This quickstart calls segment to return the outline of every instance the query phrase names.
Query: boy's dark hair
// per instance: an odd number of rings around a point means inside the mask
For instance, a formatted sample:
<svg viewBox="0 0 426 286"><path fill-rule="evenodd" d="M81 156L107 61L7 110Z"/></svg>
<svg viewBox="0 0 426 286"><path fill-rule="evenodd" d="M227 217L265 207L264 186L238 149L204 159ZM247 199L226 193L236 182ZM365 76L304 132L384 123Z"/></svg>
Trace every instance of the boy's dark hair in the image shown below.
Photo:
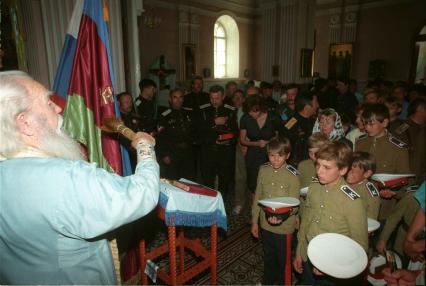
<svg viewBox="0 0 426 286"><path fill-rule="evenodd" d="M287 84L284 88L286 92L287 90L296 88L296 89L300 90L300 88L298 84L294 83L289 83L291 84Z"/></svg>
<svg viewBox="0 0 426 286"><path fill-rule="evenodd" d="M116 97L118 101L123 97L127 95L131 97L132 99L132 96L129 92L125 91L120 93L119 93Z"/></svg>
<svg viewBox="0 0 426 286"><path fill-rule="evenodd" d="M262 90L263 89L273 89L273 85L271 83L267 82L262 82L260 86Z"/></svg>
<svg viewBox="0 0 426 286"><path fill-rule="evenodd" d="M145 88L152 86L155 88L157 87L155 82L153 80L146 78L144 79L142 79L139 83L140 92L141 91Z"/></svg>
<svg viewBox="0 0 426 286"><path fill-rule="evenodd" d="M175 88L170 90L169 93L169 97L171 97L174 93L179 92L181 92L183 96L185 94L184 90L181 88L177 87Z"/></svg>
<svg viewBox="0 0 426 286"><path fill-rule="evenodd" d="M399 107L402 107L402 105L400 101L399 102L395 96L389 96L385 99L385 103L387 103L391 105L395 105Z"/></svg>
<svg viewBox="0 0 426 286"><path fill-rule="evenodd" d="M364 109L365 111L366 106L370 105L371 104L364 103L359 105L355 108L355 114L357 114L359 112L363 112Z"/></svg>
<svg viewBox="0 0 426 286"><path fill-rule="evenodd" d="M191 80L191 87L195 82L197 80L201 80L202 83L203 81L203 77L199 76L194 76Z"/></svg>
<svg viewBox="0 0 426 286"><path fill-rule="evenodd" d="M365 172L370 171L371 169L372 173L376 173L376 162L375 157L371 154L367 152L357 151L359 152L354 152L352 156L353 160L352 162L352 166L356 166L360 168Z"/></svg>
<svg viewBox="0 0 426 286"><path fill-rule="evenodd" d="M369 104L371 105L367 105L362 114L362 118L366 121L368 122L374 119L380 122L381 123L383 123L385 119L389 119L389 111L387 107L383 104Z"/></svg>
<svg viewBox="0 0 426 286"><path fill-rule="evenodd" d="M213 93L222 92L220 93L224 94L224 88L222 86L218 85L214 85L210 87L209 92L209 93Z"/></svg>
<svg viewBox="0 0 426 286"><path fill-rule="evenodd" d="M415 98L409 105L407 113L409 117L410 116L416 113L418 107L420 106L424 108L426 108L426 103L425 99L421 98Z"/></svg>
<svg viewBox="0 0 426 286"><path fill-rule="evenodd" d="M299 94L297 96L295 100L295 108L296 112L299 112L303 110L306 105L312 105L313 99L313 98L317 95L310 91L306 91Z"/></svg>
<svg viewBox="0 0 426 286"><path fill-rule="evenodd" d="M327 85L327 80L323 78L319 78L315 80L314 85L315 89L318 90L322 89L323 87Z"/></svg>
<svg viewBox="0 0 426 286"><path fill-rule="evenodd" d="M232 98L233 98L235 94L240 93L241 93L243 98L245 98L246 97L244 91L242 89L238 89L232 94Z"/></svg>
<svg viewBox="0 0 426 286"><path fill-rule="evenodd" d="M259 95L253 95L247 97L243 105L243 110L245 114L249 114L248 113L256 108L262 112L266 112L267 110L267 105L265 99Z"/></svg>
<svg viewBox="0 0 426 286"><path fill-rule="evenodd" d="M345 85L349 85L350 82L348 78L344 77L340 77L342 78L338 78L337 81L340 82L341 82Z"/></svg>
<svg viewBox="0 0 426 286"><path fill-rule="evenodd" d="M281 156L287 155L290 154L291 150L291 144L289 139L285 137L275 137L271 139L267 145L267 153L274 152L272 153L277 153Z"/></svg>
<svg viewBox="0 0 426 286"><path fill-rule="evenodd" d="M329 140L328 136L320 132L318 132L311 135L308 140L308 148L320 148L329 142Z"/></svg>
<svg viewBox="0 0 426 286"><path fill-rule="evenodd" d="M232 85L238 86L236 82L234 81L230 81L226 83L225 87L227 90L229 86Z"/></svg>
<svg viewBox="0 0 426 286"><path fill-rule="evenodd" d="M342 142L336 141L331 141L319 149L315 155L317 160L319 159L329 161L335 161L338 168L341 169L351 166L352 160L352 149L346 144Z"/></svg>

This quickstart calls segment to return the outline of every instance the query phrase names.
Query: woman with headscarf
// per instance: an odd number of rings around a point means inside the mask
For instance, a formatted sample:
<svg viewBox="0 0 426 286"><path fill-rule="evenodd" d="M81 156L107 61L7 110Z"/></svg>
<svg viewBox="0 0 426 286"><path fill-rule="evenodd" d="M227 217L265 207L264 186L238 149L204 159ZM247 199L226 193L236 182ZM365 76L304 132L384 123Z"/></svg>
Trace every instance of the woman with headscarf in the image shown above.
<svg viewBox="0 0 426 286"><path fill-rule="evenodd" d="M334 141L339 141L344 143L348 145L352 150L353 146L352 142L345 138L345 134L341 120L340 116L335 110L331 108L326 108L328 109L321 110L319 113L313 128L312 134L320 132L328 136L329 140Z"/></svg>

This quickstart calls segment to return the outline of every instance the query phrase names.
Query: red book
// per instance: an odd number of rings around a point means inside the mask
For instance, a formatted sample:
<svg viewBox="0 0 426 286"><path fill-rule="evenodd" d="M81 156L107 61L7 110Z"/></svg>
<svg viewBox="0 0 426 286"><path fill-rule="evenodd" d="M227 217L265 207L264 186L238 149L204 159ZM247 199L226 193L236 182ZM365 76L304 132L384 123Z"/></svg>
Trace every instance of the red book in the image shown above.
<svg viewBox="0 0 426 286"><path fill-rule="evenodd" d="M196 194L214 197L218 196L217 195L217 191L202 185L184 182L180 182L190 187L188 192Z"/></svg>

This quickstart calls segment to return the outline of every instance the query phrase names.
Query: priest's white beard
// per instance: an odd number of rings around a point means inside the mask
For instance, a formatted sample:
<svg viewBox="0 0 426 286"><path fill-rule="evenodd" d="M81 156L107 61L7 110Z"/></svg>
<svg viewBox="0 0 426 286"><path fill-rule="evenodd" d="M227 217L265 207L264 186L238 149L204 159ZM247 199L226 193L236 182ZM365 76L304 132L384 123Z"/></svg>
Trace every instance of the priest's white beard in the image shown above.
<svg viewBox="0 0 426 286"><path fill-rule="evenodd" d="M46 121L40 118L37 119L43 127L41 133L42 138L38 149L50 157L54 157L67 159L72 160L84 160L79 143L66 134L62 128L63 120L62 116L58 115L58 124L56 129L50 128L46 122Z"/></svg>

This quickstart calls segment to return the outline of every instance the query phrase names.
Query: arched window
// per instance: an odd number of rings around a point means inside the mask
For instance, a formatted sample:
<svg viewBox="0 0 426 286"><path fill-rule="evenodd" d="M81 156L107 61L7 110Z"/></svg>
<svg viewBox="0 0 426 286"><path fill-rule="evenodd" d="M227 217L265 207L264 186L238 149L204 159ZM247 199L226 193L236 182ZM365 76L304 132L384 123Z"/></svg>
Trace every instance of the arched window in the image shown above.
<svg viewBox="0 0 426 286"><path fill-rule="evenodd" d="M227 42L225 30L221 24L217 22L215 23L214 32L214 64L215 68L214 69L214 73L216 78L222 78L226 76L226 42Z"/></svg>
<svg viewBox="0 0 426 286"><path fill-rule="evenodd" d="M239 78L239 34L238 27L234 19L226 14L217 19L214 26L214 78Z"/></svg>

